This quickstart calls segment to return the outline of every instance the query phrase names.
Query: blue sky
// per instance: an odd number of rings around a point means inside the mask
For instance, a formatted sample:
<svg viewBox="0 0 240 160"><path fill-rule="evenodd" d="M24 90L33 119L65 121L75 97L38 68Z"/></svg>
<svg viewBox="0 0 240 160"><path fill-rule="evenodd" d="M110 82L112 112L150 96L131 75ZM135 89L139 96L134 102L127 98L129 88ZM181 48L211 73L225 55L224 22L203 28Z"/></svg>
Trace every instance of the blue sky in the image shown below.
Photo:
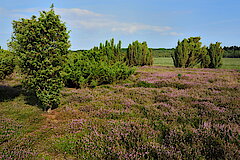
<svg viewBox="0 0 240 160"><path fill-rule="evenodd" d="M193 36L201 36L204 45L208 45L217 41L222 42L223 46L240 45L240 0L100 0L13 0L1 0L0 13L0 45L7 50L7 42L11 39L12 27L12 21L22 18L29 18L33 15L39 15L39 11L48 10L52 3L54 3L56 12L66 24L70 32L71 49L89 49L94 46L98 46L100 42L104 42L110 38L114 38L123 42L123 47L127 47L128 44L136 40L143 41L147 41L149 47L156 48L174 48L179 40Z"/></svg>

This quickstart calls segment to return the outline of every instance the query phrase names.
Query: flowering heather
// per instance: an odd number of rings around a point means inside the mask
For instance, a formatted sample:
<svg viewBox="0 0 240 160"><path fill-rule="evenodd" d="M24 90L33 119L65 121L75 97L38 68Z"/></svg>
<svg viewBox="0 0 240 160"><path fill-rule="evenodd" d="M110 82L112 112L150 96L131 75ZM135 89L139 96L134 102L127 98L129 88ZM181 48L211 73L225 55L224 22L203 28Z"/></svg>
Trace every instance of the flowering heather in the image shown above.
<svg viewBox="0 0 240 160"><path fill-rule="evenodd" d="M15 121L9 118L3 117L5 116L0 116L0 125L1 123L0 130L0 144L5 142L12 138L19 130L19 129L23 126L19 124Z"/></svg>
<svg viewBox="0 0 240 160"><path fill-rule="evenodd" d="M95 88L85 88L79 89L65 88L62 92L62 103L60 108L44 113L37 113L43 120L39 122L34 121L34 116L29 118L26 122L36 126L34 130L23 133L23 128L27 129L25 125L22 128L22 122L10 117L1 116L5 114L7 110L0 110L1 123L5 125L0 131L2 139L1 143L0 151L5 151L0 156L4 158L12 156L12 160L24 155L27 159L130 159L239 159L240 155L239 143L240 145L240 126L240 73L235 70L211 69L178 68L151 66L139 67L135 75L132 75L127 81L116 84L106 85L99 86ZM9 108L13 109L13 102L1 102L0 105L8 105ZM24 96L12 100L15 104L17 100L24 104ZM29 145L24 145L24 138L31 143ZM20 145L15 143L16 138Z"/></svg>

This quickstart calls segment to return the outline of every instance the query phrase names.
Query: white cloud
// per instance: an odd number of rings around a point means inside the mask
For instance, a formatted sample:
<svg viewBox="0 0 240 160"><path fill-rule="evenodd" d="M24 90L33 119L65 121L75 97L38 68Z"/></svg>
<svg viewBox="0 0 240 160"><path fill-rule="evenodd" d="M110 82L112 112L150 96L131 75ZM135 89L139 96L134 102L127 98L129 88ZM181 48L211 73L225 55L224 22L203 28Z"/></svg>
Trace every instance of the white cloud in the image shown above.
<svg viewBox="0 0 240 160"><path fill-rule="evenodd" d="M178 36L183 34L175 32L172 31L172 27L168 26L162 26L152 25L140 23L136 23L130 22L132 23L118 21L111 16L97 13L88 10L76 8L55 8L56 13L60 15L65 23L73 28L91 30L89 31L94 30L94 31L98 30L102 31L103 30L107 30L112 32L116 32L128 34L133 34L140 31L150 31L162 34L163 35L165 35ZM2 8L0 8L0 13L6 13L6 12L13 17L18 18L24 17L25 18L29 17L30 14L37 14L35 13L42 10L38 8L32 8L13 10L6 10ZM43 10L47 10L49 9L45 9Z"/></svg>
<svg viewBox="0 0 240 160"><path fill-rule="evenodd" d="M87 10L76 8L68 8L70 9L64 8L56 8L55 11L60 14L66 16L81 16L79 17L84 16L88 16L99 17L104 15L100 14Z"/></svg>
<svg viewBox="0 0 240 160"><path fill-rule="evenodd" d="M134 33L138 31L144 30L148 30L158 32L165 32L172 29L170 28L172 27L167 27L155 26L143 24L135 23L123 23L117 22L116 21L115 26L113 26L111 30L114 31L120 31L130 33Z"/></svg>
<svg viewBox="0 0 240 160"><path fill-rule="evenodd" d="M171 32L168 34L174 36L179 36L183 35L183 33Z"/></svg>
<svg viewBox="0 0 240 160"><path fill-rule="evenodd" d="M91 30L92 29L96 30L97 29L101 30L103 29L107 29L113 32L119 32L124 33L131 34L135 33L139 31L152 31L164 34L165 33L173 29L172 28L172 27L167 26L163 26L151 25L139 23L131 23L121 22L114 19L110 16L97 13L88 10L84 10L77 8L72 8L68 9L64 8L56 8L56 13L60 15L66 23L72 27L77 28L82 28ZM168 35L178 35L178 33L174 32L170 32L172 33L168 33Z"/></svg>
<svg viewBox="0 0 240 160"><path fill-rule="evenodd" d="M38 13L40 9L35 8L19 9L8 9L0 8L0 16L8 17L8 18L12 20L15 19L23 18L27 18L31 17L31 15Z"/></svg>

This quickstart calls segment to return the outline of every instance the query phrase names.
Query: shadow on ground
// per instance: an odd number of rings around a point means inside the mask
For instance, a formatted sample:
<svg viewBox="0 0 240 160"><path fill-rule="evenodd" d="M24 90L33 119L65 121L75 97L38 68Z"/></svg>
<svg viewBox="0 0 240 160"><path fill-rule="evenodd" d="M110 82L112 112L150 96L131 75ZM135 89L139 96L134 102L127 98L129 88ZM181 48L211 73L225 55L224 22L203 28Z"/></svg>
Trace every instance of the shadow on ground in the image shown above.
<svg viewBox="0 0 240 160"><path fill-rule="evenodd" d="M24 96L24 100L27 101L25 103L29 105L36 106L40 108L41 108L41 106L38 100L36 95L32 92L29 92L25 90L22 91L24 92L22 92Z"/></svg>
<svg viewBox="0 0 240 160"><path fill-rule="evenodd" d="M14 87L10 86L0 85L0 102L9 101L14 99L20 95L22 91L22 87L21 85L13 86Z"/></svg>
<svg viewBox="0 0 240 160"><path fill-rule="evenodd" d="M36 106L40 108L41 108L37 98L34 93L28 92L24 89L23 89L21 85L12 86L0 85L0 102L5 102L10 101L16 98L21 95L25 96L24 97L25 103L29 105Z"/></svg>
<svg viewBox="0 0 240 160"><path fill-rule="evenodd" d="M0 85L0 102L7 102L13 100L21 95L23 95L25 103L26 104L33 106L35 106L39 108L44 110L48 110L48 108L43 108L43 107L39 101L36 95L32 92L30 92L26 90L21 86L23 85L10 86L4 85ZM54 107L51 109L55 109L58 107Z"/></svg>

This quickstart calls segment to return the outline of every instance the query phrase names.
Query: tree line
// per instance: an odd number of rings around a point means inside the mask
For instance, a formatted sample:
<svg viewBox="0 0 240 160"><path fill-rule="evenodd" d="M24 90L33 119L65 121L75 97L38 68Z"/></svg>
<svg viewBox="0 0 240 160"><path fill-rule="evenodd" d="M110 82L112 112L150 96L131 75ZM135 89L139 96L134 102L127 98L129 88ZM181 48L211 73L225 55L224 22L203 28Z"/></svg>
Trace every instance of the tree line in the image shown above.
<svg viewBox="0 0 240 160"><path fill-rule="evenodd" d="M229 58L240 58L240 46L234 46L226 47L227 46L223 47L224 51L224 57Z"/></svg>

